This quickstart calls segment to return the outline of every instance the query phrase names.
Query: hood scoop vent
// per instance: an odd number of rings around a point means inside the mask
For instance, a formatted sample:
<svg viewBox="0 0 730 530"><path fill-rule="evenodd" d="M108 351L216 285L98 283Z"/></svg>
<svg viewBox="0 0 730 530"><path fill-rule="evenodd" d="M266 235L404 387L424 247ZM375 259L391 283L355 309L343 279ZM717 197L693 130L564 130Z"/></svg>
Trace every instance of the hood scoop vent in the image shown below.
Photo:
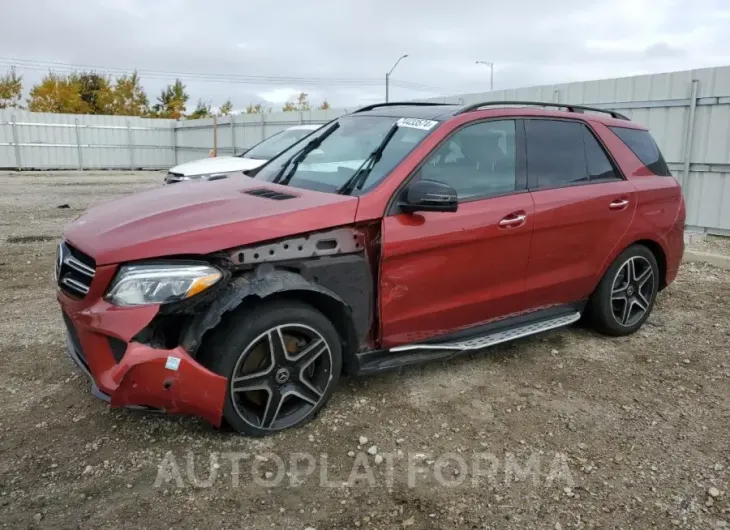
<svg viewBox="0 0 730 530"><path fill-rule="evenodd" d="M295 195L279 192L271 189L263 188L254 189L242 190L242 193L245 194L268 199L275 200L282 200L291 199L296 197Z"/></svg>

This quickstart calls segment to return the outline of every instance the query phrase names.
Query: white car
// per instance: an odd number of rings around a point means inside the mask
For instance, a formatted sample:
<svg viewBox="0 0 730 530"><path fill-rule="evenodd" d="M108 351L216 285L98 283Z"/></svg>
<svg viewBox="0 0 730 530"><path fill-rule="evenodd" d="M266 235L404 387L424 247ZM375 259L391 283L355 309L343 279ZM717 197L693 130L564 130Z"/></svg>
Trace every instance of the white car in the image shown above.
<svg viewBox="0 0 730 530"><path fill-rule="evenodd" d="M184 163L171 168L164 180L165 184L198 179L207 180L224 176L229 173L244 171L259 167L275 156L322 126L321 124L294 126L273 135L238 156L211 157Z"/></svg>

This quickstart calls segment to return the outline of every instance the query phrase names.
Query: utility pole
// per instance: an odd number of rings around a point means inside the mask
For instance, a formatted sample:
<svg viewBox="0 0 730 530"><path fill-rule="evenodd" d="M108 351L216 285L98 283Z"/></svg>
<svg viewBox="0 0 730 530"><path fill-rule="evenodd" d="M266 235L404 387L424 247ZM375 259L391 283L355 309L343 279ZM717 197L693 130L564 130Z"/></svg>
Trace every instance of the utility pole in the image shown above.
<svg viewBox="0 0 730 530"><path fill-rule="evenodd" d="M489 67L490 69L490 93L493 92L493 70L494 64L493 62L481 61L476 61L476 64L483 64Z"/></svg>
<svg viewBox="0 0 730 530"><path fill-rule="evenodd" d="M390 71L385 74L385 103L389 102L389 82L390 76L398 64L401 60L409 56L405 54L398 59L390 70Z"/></svg>

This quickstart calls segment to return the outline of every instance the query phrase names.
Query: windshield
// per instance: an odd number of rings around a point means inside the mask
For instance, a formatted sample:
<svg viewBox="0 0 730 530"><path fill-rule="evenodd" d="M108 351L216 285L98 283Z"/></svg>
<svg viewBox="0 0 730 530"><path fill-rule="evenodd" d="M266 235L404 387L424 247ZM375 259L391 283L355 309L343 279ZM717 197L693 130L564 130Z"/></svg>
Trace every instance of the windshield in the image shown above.
<svg viewBox="0 0 730 530"><path fill-rule="evenodd" d="M315 131L309 129L288 129L272 136L261 142L243 154L238 156L253 159L268 160L274 157L300 140Z"/></svg>
<svg viewBox="0 0 730 530"><path fill-rule="evenodd" d="M332 125L325 126L310 136L309 141L324 135L322 143L306 155L294 169L287 184L296 187L320 191L334 192L346 183L386 138L392 127L397 123L398 127L383 150L381 158L373 165L360 189L353 190L355 194L363 193L374 187L424 139L439 122L427 120L414 120L405 118L351 115L339 118L336 123L340 125L330 132ZM303 142L283 152L258 172L253 178L268 181L274 181L288 163L309 142ZM285 169L285 174L291 171L293 164Z"/></svg>

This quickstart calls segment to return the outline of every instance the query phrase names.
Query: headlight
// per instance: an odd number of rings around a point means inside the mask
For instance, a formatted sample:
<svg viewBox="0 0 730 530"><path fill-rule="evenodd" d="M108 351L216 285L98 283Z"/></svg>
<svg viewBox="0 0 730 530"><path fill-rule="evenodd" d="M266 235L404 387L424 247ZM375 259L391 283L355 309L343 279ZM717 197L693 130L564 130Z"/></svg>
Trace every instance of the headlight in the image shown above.
<svg viewBox="0 0 730 530"><path fill-rule="evenodd" d="M220 172L197 175L186 175L169 173L163 181L163 184L169 184L197 180L216 180L228 177L229 174L240 172L238 171L233 171L229 172Z"/></svg>
<svg viewBox="0 0 730 530"><path fill-rule="evenodd" d="M212 266L202 265L148 264L150 265L130 265L121 267L105 296L106 301L119 306L133 306L149 304L162 304L180 301L191 297L207 289L219 281L222 277L222 272Z"/></svg>

